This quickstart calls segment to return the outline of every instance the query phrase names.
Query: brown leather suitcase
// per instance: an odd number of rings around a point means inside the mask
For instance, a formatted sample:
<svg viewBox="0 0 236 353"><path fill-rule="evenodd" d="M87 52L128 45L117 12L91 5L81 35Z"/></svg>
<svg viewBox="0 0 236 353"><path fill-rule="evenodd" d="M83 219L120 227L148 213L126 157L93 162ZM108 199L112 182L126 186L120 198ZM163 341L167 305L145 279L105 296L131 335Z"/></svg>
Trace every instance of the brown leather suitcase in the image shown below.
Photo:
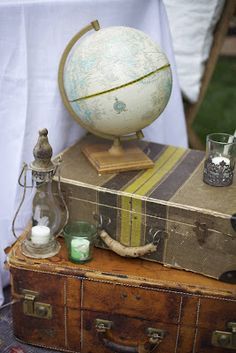
<svg viewBox="0 0 236 353"><path fill-rule="evenodd" d="M154 262L150 262L140 259L126 259L104 249L94 249L94 260L81 266L67 261L67 254L63 240L61 238L62 248L59 254L51 258L42 260L27 258L20 253L21 238L13 247L9 255L9 264L11 273L12 295L15 302L13 309L14 335L20 340L35 345L68 352L95 353L124 352L149 353L224 353L236 351L236 286L182 270L171 269Z"/></svg>

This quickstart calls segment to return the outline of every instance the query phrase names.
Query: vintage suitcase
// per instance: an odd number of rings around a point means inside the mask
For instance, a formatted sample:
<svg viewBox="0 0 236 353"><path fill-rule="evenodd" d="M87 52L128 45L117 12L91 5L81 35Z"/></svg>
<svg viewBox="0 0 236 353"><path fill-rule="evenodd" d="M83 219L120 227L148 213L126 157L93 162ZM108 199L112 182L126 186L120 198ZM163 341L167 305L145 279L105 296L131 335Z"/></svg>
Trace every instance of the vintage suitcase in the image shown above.
<svg viewBox="0 0 236 353"><path fill-rule="evenodd" d="M98 175L95 169L80 151L80 147L92 143L104 144L103 140L90 135L64 152L62 156L63 160L61 175L62 189L69 207L71 220L84 219L94 223L94 215L103 222L103 226L109 235L124 245L134 247L154 242L158 244L155 252L143 256L146 260L156 261L172 267L181 268L223 280L236 281L236 183L227 187L212 187L202 182L204 152L139 141L139 145L155 163L153 168L143 171L132 171L115 174ZM106 247L102 239L97 246Z"/></svg>
<svg viewBox="0 0 236 353"><path fill-rule="evenodd" d="M79 265L68 262L64 241L60 239L62 246L59 254L51 258L42 260L26 258L20 251L21 238L11 250L8 261L11 273L12 296L15 302L12 308L13 312L14 334L20 340L30 344L68 352L95 353L124 352L143 353L224 353L236 351L236 286L185 271L167 268L159 264L139 259L126 259L103 249L95 249L93 260L87 264Z"/></svg>

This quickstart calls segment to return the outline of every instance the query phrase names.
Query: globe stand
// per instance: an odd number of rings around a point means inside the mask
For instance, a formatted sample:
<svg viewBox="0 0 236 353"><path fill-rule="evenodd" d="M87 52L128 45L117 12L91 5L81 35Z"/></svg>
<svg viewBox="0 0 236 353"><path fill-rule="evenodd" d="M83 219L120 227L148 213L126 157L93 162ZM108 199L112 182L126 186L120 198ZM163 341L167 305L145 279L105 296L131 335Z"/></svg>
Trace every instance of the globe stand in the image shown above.
<svg viewBox="0 0 236 353"><path fill-rule="evenodd" d="M121 144L120 140L119 138L115 138L113 144L108 151L111 155L116 156L124 156L125 152L125 150Z"/></svg>
<svg viewBox="0 0 236 353"><path fill-rule="evenodd" d="M137 146L122 146L120 138L115 138L111 147L108 143L100 144L87 144L82 146L81 150L98 172L100 174L111 173L115 173L132 170L140 170L145 169L152 168L154 164L152 160Z"/></svg>

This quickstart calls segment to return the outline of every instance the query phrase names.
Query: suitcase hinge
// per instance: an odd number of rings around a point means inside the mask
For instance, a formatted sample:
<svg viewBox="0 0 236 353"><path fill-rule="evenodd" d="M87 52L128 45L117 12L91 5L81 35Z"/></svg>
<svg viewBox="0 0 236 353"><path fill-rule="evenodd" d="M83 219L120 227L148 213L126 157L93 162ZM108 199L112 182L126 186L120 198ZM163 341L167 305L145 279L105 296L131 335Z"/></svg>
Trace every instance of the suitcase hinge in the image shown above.
<svg viewBox="0 0 236 353"><path fill-rule="evenodd" d="M224 348L229 349L236 349L236 322L228 322L227 324L227 328L232 331L219 331L217 330L213 332L212 337L212 345L215 346Z"/></svg>
<svg viewBox="0 0 236 353"><path fill-rule="evenodd" d="M36 301L36 297L39 296L39 293L34 291L26 290L24 288L23 293L24 297L23 306L23 311L25 315L39 318L50 319L52 318L52 308L50 304L39 302Z"/></svg>

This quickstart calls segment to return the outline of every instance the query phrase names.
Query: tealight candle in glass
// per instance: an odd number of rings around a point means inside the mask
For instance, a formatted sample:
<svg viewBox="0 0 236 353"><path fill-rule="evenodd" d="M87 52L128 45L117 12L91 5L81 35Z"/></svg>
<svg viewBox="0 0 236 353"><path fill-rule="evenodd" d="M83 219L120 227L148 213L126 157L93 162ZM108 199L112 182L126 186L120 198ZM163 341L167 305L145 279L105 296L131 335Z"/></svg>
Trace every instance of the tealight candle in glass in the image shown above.
<svg viewBox="0 0 236 353"><path fill-rule="evenodd" d="M64 231L64 236L67 248L69 260L75 263L84 263L91 260L93 251L94 243L96 238L97 232L95 225L85 221L74 221L76 222L69 223L65 226Z"/></svg>
<svg viewBox="0 0 236 353"><path fill-rule="evenodd" d="M236 151L236 140L235 136L229 134L223 133L212 133L207 136L206 145L206 156L204 166L203 181L208 184L214 186L227 186L232 184L234 172Z"/></svg>

